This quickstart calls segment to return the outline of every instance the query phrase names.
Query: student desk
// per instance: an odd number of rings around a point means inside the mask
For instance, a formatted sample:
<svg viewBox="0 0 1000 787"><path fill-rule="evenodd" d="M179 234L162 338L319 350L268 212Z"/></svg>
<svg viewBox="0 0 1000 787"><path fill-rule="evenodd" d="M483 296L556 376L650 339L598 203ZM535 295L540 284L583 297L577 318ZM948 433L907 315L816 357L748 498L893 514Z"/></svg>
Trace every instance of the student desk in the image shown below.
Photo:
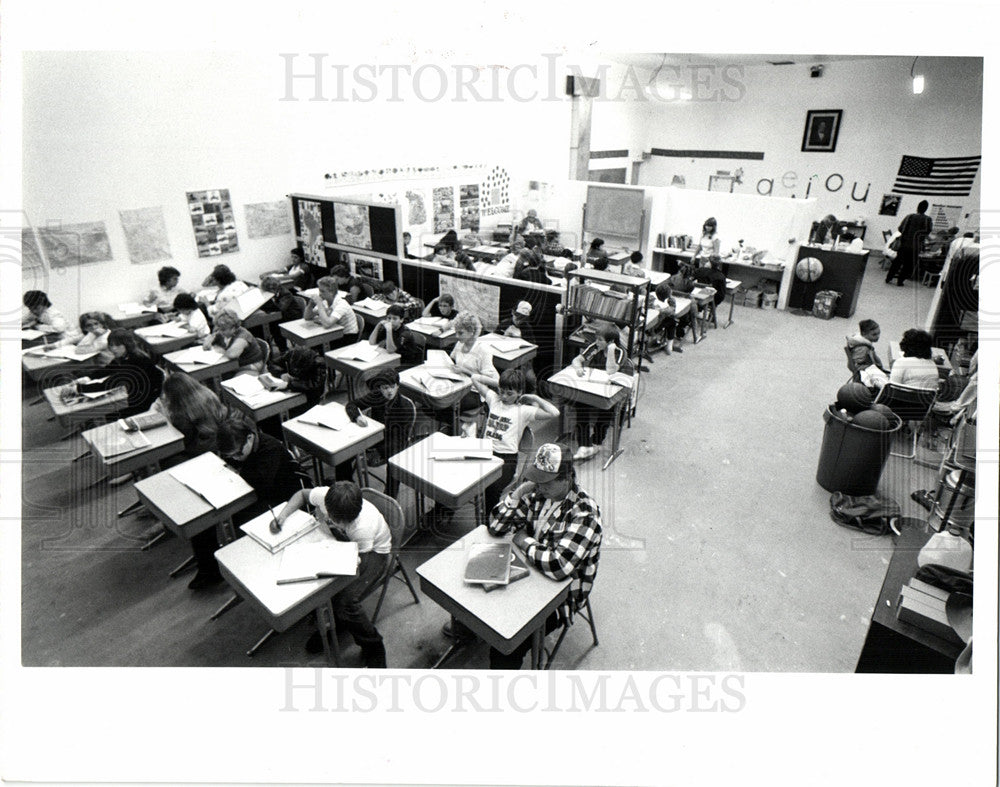
<svg viewBox="0 0 1000 787"><path fill-rule="evenodd" d="M190 333L185 336L173 337L157 335L162 326L156 325L151 325L136 329L134 332L154 360L158 360L168 353L172 353L195 344L199 341L195 333Z"/></svg>
<svg viewBox="0 0 1000 787"><path fill-rule="evenodd" d="M174 360L184 351L180 350L163 356L162 360L168 373L184 372L197 381L207 381L210 386L217 391L219 387L218 383L221 378L234 372L239 368L238 360L234 359L228 359L221 352L217 352L218 360L212 364L190 363L179 363Z"/></svg>
<svg viewBox="0 0 1000 787"><path fill-rule="evenodd" d="M338 326L326 328L305 318L279 324L279 329L288 341L294 344L310 348L319 346L325 349L332 342L341 338L344 330Z"/></svg>
<svg viewBox="0 0 1000 787"><path fill-rule="evenodd" d="M348 357L358 347L374 347L367 341L360 341L355 344L329 351L324 354L325 362L329 369L341 372L347 381L347 389L349 401L358 398L360 384L365 382L379 371L399 367L401 360L400 354L387 352L384 348L375 347L379 354L375 360L369 361L364 361Z"/></svg>
<svg viewBox="0 0 1000 787"><path fill-rule="evenodd" d="M256 501L256 492L237 475L236 496L217 508L200 495L189 488L172 476L170 470L165 470L135 483L135 490L142 504L167 528L186 541L212 527L221 525L225 542L232 541L234 534L231 517ZM170 574L174 577L195 560L192 556ZM223 460L214 457L221 464ZM236 473L227 468L227 472Z"/></svg>
<svg viewBox="0 0 1000 787"><path fill-rule="evenodd" d="M247 397L242 396L231 390L225 385L220 385L221 398L224 403L241 411L257 423L277 415L282 421L286 419L289 411L294 408L306 404L306 398L303 393L286 390L267 391L260 394Z"/></svg>
<svg viewBox="0 0 1000 787"><path fill-rule="evenodd" d="M726 292L729 298L730 306L726 323L721 327L727 328L734 323L733 315L735 300L735 295L742 282L738 280L726 279Z"/></svg>
<svg viewBox="0 0 1000 787"><path fill-rule="evenodd" d="M411 322L406 325L414 334L427 348L434 349L442 349L446 350L453 346L457 343L457 337L453 328L449 327L442 331L442 329L437 327L431 328L421 325L415 322Z"/></svg>
<svg viewBox="0 0 1000 787"><path fill-rule="evenodd" d="M604 410L614 410L614 417L612 425L612 452L602 469L606 469L622 452L620 445L622 422L622 408L628 404L631 393L631 388L614 384L597 383L578 377L574 368L571 365L548 378L549 391L553 397L575 404L581 404ZM569 432L571 426L568 422L569 408L561 408L562 412L561 432Z"/></svg>
<svg viewBox="0 0 1000 787"><path fill-rule="evenodd" d="M537 356L538 346L529 342L513 337L507 337L494 333L489 333L479 337L478 341L487 345L492 353L494 366L501 372L509 368L530 367L532 360ZM494 344L498 341L523 341L527 347L503 351L499 351Z"/></svg>
<svg viewBox="0 0 1000 787"><path fill-rule="evenodd" d="M72 360L60 357L45 355L22 354L22 368L29 378L36 382L40 382L53 375L66 372L73 376L85 368L84 361Z"/></svg>
<svg viewBox="0 0 1000 787"><path fill-rule="evenodd" d="M323 485L321 462L333 466L355 458L359 484L363 487L368 485L368 475L365 451L384 440L384 425L366 415L367 426L362 427L350 421L343 429L334 429L302 422L296 417L281 424L288 443L305 451L313 457L316 485ZM329 403L322 406L327 410L338 413L346 422L347 418L344 406L338 403Z"/></svg>
<svg viewBox="0 0 1000 787"><path fill-rule="evenodd" d="M696 286L689 295L694 304L694 312L691 322L692 328L692 340L695 344L704 339L707 335L707 327L708 317L700 318L698 315L703 308L711 306L714 311L714 292L713 288L709 288ZM706 290L713 290L709 295Z"/></svg>
<svg viewBox="0 0 1000 787"><path fill-rule="evenodd" d="M120 306L116 313L112 313L118 327L131 330L150 325L157 322L159 313L156 309L150 312L144 311L137 313L123 313Z"/></svg>
<svg viewBox="0 0 1000 787"><path fill-rule="evenodd" d="M940 378L946 378L950 376L953 370L951 363L944 349L937 347L932 347L931 352L932 360L938 365L938 373ZM889 362L890 366L899 358L903 357L899 342L895 341L889 341Z"/></svg>
<svg viewBox="0 0 1000 787"><path fill-rule="evenodd" d="M480 526L415 569L423 592L492 647L508 655L528 638L532 638L531 669L541 669L545 620L568 599L571 579L557 581L547 577L532 566L527 577L503 588L487 593L480 586L466 584L463 578L468 549L471 544L509 540L509 535L502 538L491 536L485 526ZM434 666L439 666L455 649L454 644Z"/></svg>
<svg viewBox="0 0 1000 787"><path fill-rule="evenodd" d="M452 428L454 434L460 434L460 409L461 401L465 394L472 389L471 379L467 378L460 382L455 382L444 380L436 380L429 389L419 379L419 374L424 371L441 367L434 367L424 363L419 366L399 372L401 390L433 410L452 409Z"/></svg>
<svg viewBox="0 0 1000 787"><path fill-rule="evenodd" d="M61 425L68 429L74 425L97 419L103 419L109 416L116 416L119 409L127 400L126 389L119 387L106 392L101 397L89 398L81 395L67 402L63 401L61 395L63 391L71 389L75 383L44 389L43 396Z"/></svg>
<svg viewBox="0 0 1000 787"><path fill-rule="evenodd" d="M20 331L21 345L22 350L31 349L43 345L56 342L64 336L60 333L56 334L48 334L42 333L34 329L23 329Z"/></svg>
<svg viewBox="0 0 1000 787"><path fill-rule="evenodd" d="M264 620L273 631L283 632L309 614L315 612L320 630L327 662L331 666L339 666L339 652L333 621L332 598L355 578L348 576L278 585L277 578L281 562L281 553L272 554L250 537L242 537L219 549L215 554L222 575L238 596L247 602ZM303 536L295 543L306 543L329 539L324 534L315 530Z"/></svg>
<svg viewBox="0 0 1000 787"><path fill-rule="evenodd" d="M356 315L360 316L364 321L366 326L373 329L381 320L385 319L386 314L377 312L373 310L357 304L352 304L352 308Z"/></svg>
<svg viewBox="0 0 1000 787"><path fill-rule="evenodd" d="M257 327L263 327L264 336L270 339L271 335L270 325L280 322L283 318L280 311L269 312L259 308L241 321L242 326L248 330Z"/></svg>
<svg viewBox="0 0 1000 787"><path fill-rule="evenodd" d="M488 245L483 245L466 249L466 253L475 259L490 263L496 262L507 254L507 248L502 246Z"/></svg>

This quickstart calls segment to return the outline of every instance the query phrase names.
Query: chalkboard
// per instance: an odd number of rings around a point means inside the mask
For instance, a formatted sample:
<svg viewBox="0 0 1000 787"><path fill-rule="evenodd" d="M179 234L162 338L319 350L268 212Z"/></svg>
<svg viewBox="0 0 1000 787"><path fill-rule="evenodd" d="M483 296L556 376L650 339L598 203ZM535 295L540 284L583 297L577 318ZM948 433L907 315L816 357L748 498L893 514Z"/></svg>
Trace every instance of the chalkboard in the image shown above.
<svg viewBox="0 0 1000 787"><path fill-rule="evenodd" d="M588 186L586 202L585 222L584 231L595 234L637 239L641 238L644 191L640 189L631 189Z"/></svg>

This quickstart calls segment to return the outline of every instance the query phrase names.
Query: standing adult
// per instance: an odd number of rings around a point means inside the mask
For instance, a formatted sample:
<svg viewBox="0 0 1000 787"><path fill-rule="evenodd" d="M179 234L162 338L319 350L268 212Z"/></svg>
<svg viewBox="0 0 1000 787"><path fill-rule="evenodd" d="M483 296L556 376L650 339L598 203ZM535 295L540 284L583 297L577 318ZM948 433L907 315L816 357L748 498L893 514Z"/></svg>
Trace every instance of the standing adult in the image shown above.
<svg viewBox="0 0 1000 787"><path fill-rule="evenodd" d="M895 278L898 286L903 286L905 280L912 276L918 261L919 254L932 228L932 219L925 214L930 204L923 199L917 206L917 212L906 216L898 228L900 235L896 258L889 270L886 280L887 285Z"/></svg>
<svg viewBox="0 0 1000 787"><path fill-rule="evenodd" d="M720 255L720 248L721 242L717 232L717 220L713 217L709 217L704 222L702 231L702 235L696 247L692 263L702 259Z"/></svg>

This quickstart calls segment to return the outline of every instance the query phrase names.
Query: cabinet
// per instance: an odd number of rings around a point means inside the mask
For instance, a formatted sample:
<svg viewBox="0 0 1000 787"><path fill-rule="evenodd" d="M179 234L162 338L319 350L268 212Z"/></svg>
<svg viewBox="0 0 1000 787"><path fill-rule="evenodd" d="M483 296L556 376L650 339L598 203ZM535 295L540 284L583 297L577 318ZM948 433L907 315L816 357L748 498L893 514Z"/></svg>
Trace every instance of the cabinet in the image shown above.
<svg viewBox="0 0 1000 787"><path fill-rule="evenodd" d="M851 317L856 309L862 281L869 256L867 251L860 254L849 252L829 250L814 246L804 245L800 247L796 263L808 257L818 260L822 265L822 275L814 281L803 281L796 276L792 275L788 304L792 308L811 310L816 293L825 290L833 290L841 293L835 312L836 316L846 318Z"/></svg>
<svg viewBox="0 0 1000 787"><path fill-rule="evenodd" d="M627 330L626 350L630 357L638 357L644 349L644 334L642 330L646 320L649 280L641 277L628 276L607 271L577 269L569 272L566 276L565 314L595 320L607 321ZM569 338L585 343L589 342L579 329Z"/></svg>

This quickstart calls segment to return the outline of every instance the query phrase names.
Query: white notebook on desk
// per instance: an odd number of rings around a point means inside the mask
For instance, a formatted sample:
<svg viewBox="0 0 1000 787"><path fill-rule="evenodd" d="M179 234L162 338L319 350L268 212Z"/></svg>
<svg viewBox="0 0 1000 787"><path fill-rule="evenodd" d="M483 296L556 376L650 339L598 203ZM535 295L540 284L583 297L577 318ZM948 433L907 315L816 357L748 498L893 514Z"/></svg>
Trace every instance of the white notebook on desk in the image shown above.
<svg viewBox="0 0 1000 787"><path fill-rule="evenodd" d="M378 316L383 316L386 314L390 304L384 301L376 300L372 298L366 298L355 302L354 306L373 313Z"/></svg>
<svg viewBox="0 0 1000 787"><path fill-rule="evenodd" d="M317 528L320 523L306 511L298 509L284 520L281 530L277 533L271 533L270 526L274 517L270 511L264 513L243 525L239 528L273 554L276 554L306 534Z"/></svg>
<svg viewBox="0 0 1000 787"><path fill-rule="evenodd" d="M335 351L334 355L338 358L346 360L355 360L369 363L377 360L381 353L378 348L366 342L363 342L346 348Z"/></svg>
<svg viewBox="0 0 1000 787"><path fill-rule="evenodd" d="M232 502L250 490L250 487L217 456L211 453L204 453L197 457L173 468L168 471L175 479L206 500L209 504L218 509Z"/></svg>
<svg viewBox="0 0 1000 787"><path fill-rule="evenodd" d="M294 419L299 422L323 427L334 430L341 430L349 427L352 423L343 407L335 402L324 405L317 405Z"/></svg>
<svg viewBox="0 0 1000 787"><path fill-rule="evenodd" d="M222 354L210 349L206 350L199 346L180 351L170 358L175 364L187 364L210 365L217 363L224 358Z"/></svg>
<svg viewBox="0 0 1000 787"><path fill-rule="evenodd" d="M340 576L356 576L359 559L358 546L356 542L343 542L331 539L318 542L294 543L281 551L281 561L277 576L277 584L288 584Z"/></svg>
<svg viewBox="0 0 1000 787"><path fill-rule="evenodd" d="M485 460L493 457L492 440L488 439L480 439L445 435L441 433L435 433L430 436L429 447L429 456L432 460L447 461Z"/></svg>

